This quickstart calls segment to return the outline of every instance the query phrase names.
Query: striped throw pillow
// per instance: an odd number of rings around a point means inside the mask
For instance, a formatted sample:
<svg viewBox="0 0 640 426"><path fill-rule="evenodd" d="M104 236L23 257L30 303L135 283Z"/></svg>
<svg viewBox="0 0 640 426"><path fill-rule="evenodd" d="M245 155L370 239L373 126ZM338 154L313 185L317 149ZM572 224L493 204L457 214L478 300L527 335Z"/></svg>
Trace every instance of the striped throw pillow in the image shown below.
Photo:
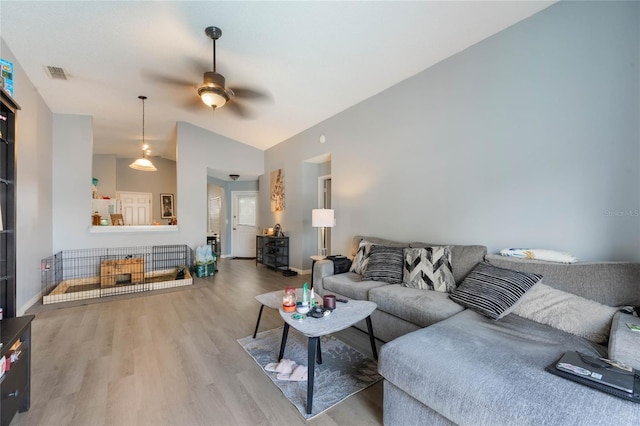
<svg viewBox="0 0 640 426"><path fill-rule="evenodd" d="M363 277L365 280L382 281L392 284L401 284L403 281L403 276L404 248L400 247L389 247L377 245L372 245L370 255L368 261L368 265Z"/></svg>
<svg viewBox="0 0 640 426"><path fill-rule="evenodd" d="M449 297L455 302L473 310L489 318L497 320L508 314L515 306L518 301L527 291L542 279L542 275L517 271L495 267L483 261L471 271L460 285Z"/></svg>

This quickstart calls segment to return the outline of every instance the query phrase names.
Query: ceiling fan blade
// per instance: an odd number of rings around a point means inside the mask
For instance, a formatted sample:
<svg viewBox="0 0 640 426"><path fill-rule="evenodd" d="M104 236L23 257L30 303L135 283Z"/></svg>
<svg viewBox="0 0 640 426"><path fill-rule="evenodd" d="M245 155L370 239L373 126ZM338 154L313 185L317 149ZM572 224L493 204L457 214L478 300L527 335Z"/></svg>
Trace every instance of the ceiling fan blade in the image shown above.
<svg viewBox="0 0 640 426"><path fill-rule="evenodd" d="M159 83L182 87L196 87L196 85L191 81L186 80L170 76L159 74L152 71L146 70L142 70L141 75L145 78Z"/></svg>
<svg viewBox="0 0 640 426"><path fill-rule="evenodd" d="M212 62L194 58L187 58L186 62L193 73L202 76L205 72L212 71Z"/></svg>
<svg viewBox="0 0 640 426"><path fill-rule="evenodd" d="M225 104L223 108L228 109L232 112L240 117L245 118L251 118L252 116L246 108L236 101L235 100L231 100Z"/></svg>
<svg viewBox="0 0 640 426"><path fill-rule="evenodd" d="M188 100L183 104L185 109L187 109L193 111L200 111L204 110L202 109L207 107L197 95L193 96L190 96Z"/></svg>
<svg viewBox="0 0 640 426"><path fill-rule="evenodd" d="M234 87L229 88L234 92L235 96L240 98L247 99L271 99L270 95L264 92L258 90L240 86L241 87Z"/></svg>

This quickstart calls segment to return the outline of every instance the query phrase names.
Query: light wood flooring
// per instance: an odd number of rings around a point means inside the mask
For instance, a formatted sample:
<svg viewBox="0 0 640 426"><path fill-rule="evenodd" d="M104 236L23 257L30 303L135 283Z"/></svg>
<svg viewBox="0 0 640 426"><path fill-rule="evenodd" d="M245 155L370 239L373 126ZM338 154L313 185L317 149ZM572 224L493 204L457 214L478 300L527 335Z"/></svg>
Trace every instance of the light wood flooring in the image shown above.
<svg viewBox="0 0 640 426"><path fill-rule="evenodd" d="M291 286L300 287L310 276L285 277L250 260L221 259L218 264L219 273L214 277L193 280L195 285L165 292L138 294L68 307L37 306L29 311L37 314L32 326L32 371L31 410L17 414L10 425L304 425L365 425L382 423L382 381L355 395L307 423L236 340L252 334L259 308L254 295ZM335 335L369 356L371 352L367 335L352 328ZM260 330L267 330L283 325L277 311L264 309Z"/></svg>

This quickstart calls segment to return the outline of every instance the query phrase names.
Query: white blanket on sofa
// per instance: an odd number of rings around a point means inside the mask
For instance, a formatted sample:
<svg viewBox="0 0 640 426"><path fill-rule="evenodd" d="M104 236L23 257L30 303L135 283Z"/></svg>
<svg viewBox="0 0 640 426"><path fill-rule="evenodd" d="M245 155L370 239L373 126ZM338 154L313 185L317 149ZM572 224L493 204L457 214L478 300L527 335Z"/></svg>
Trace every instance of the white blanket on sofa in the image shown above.
<svg viewBox="0 0 640 426"><path fill-rule="evenodd" d="M562 263L575 263L579 259L568 253L545 249L534 249L512 248L500 250L500 254L503 256L523 258Z"/></svg>

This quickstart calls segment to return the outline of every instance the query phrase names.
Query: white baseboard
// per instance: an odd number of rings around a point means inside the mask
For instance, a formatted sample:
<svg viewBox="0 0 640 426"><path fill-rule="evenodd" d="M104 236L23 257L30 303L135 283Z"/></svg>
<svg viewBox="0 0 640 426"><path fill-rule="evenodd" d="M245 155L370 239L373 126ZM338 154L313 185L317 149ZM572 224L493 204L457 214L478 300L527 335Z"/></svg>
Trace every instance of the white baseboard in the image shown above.
<svg viewBox="0 0 640 426"><path fill-rule="evenodd" d="M301 269L289 267L291 268L288 268L298 273L298 275L310 275L312 270L310 269Z"/></svg>
<svg viewBox="0 0 640 426"><path fill-rule="evenodd" d="M42 293L41 291L32 297L32 298L19 308L17 309L16 316L20 316L24 315L27 310L38 302L39 302L42 297Z"/></svg>

